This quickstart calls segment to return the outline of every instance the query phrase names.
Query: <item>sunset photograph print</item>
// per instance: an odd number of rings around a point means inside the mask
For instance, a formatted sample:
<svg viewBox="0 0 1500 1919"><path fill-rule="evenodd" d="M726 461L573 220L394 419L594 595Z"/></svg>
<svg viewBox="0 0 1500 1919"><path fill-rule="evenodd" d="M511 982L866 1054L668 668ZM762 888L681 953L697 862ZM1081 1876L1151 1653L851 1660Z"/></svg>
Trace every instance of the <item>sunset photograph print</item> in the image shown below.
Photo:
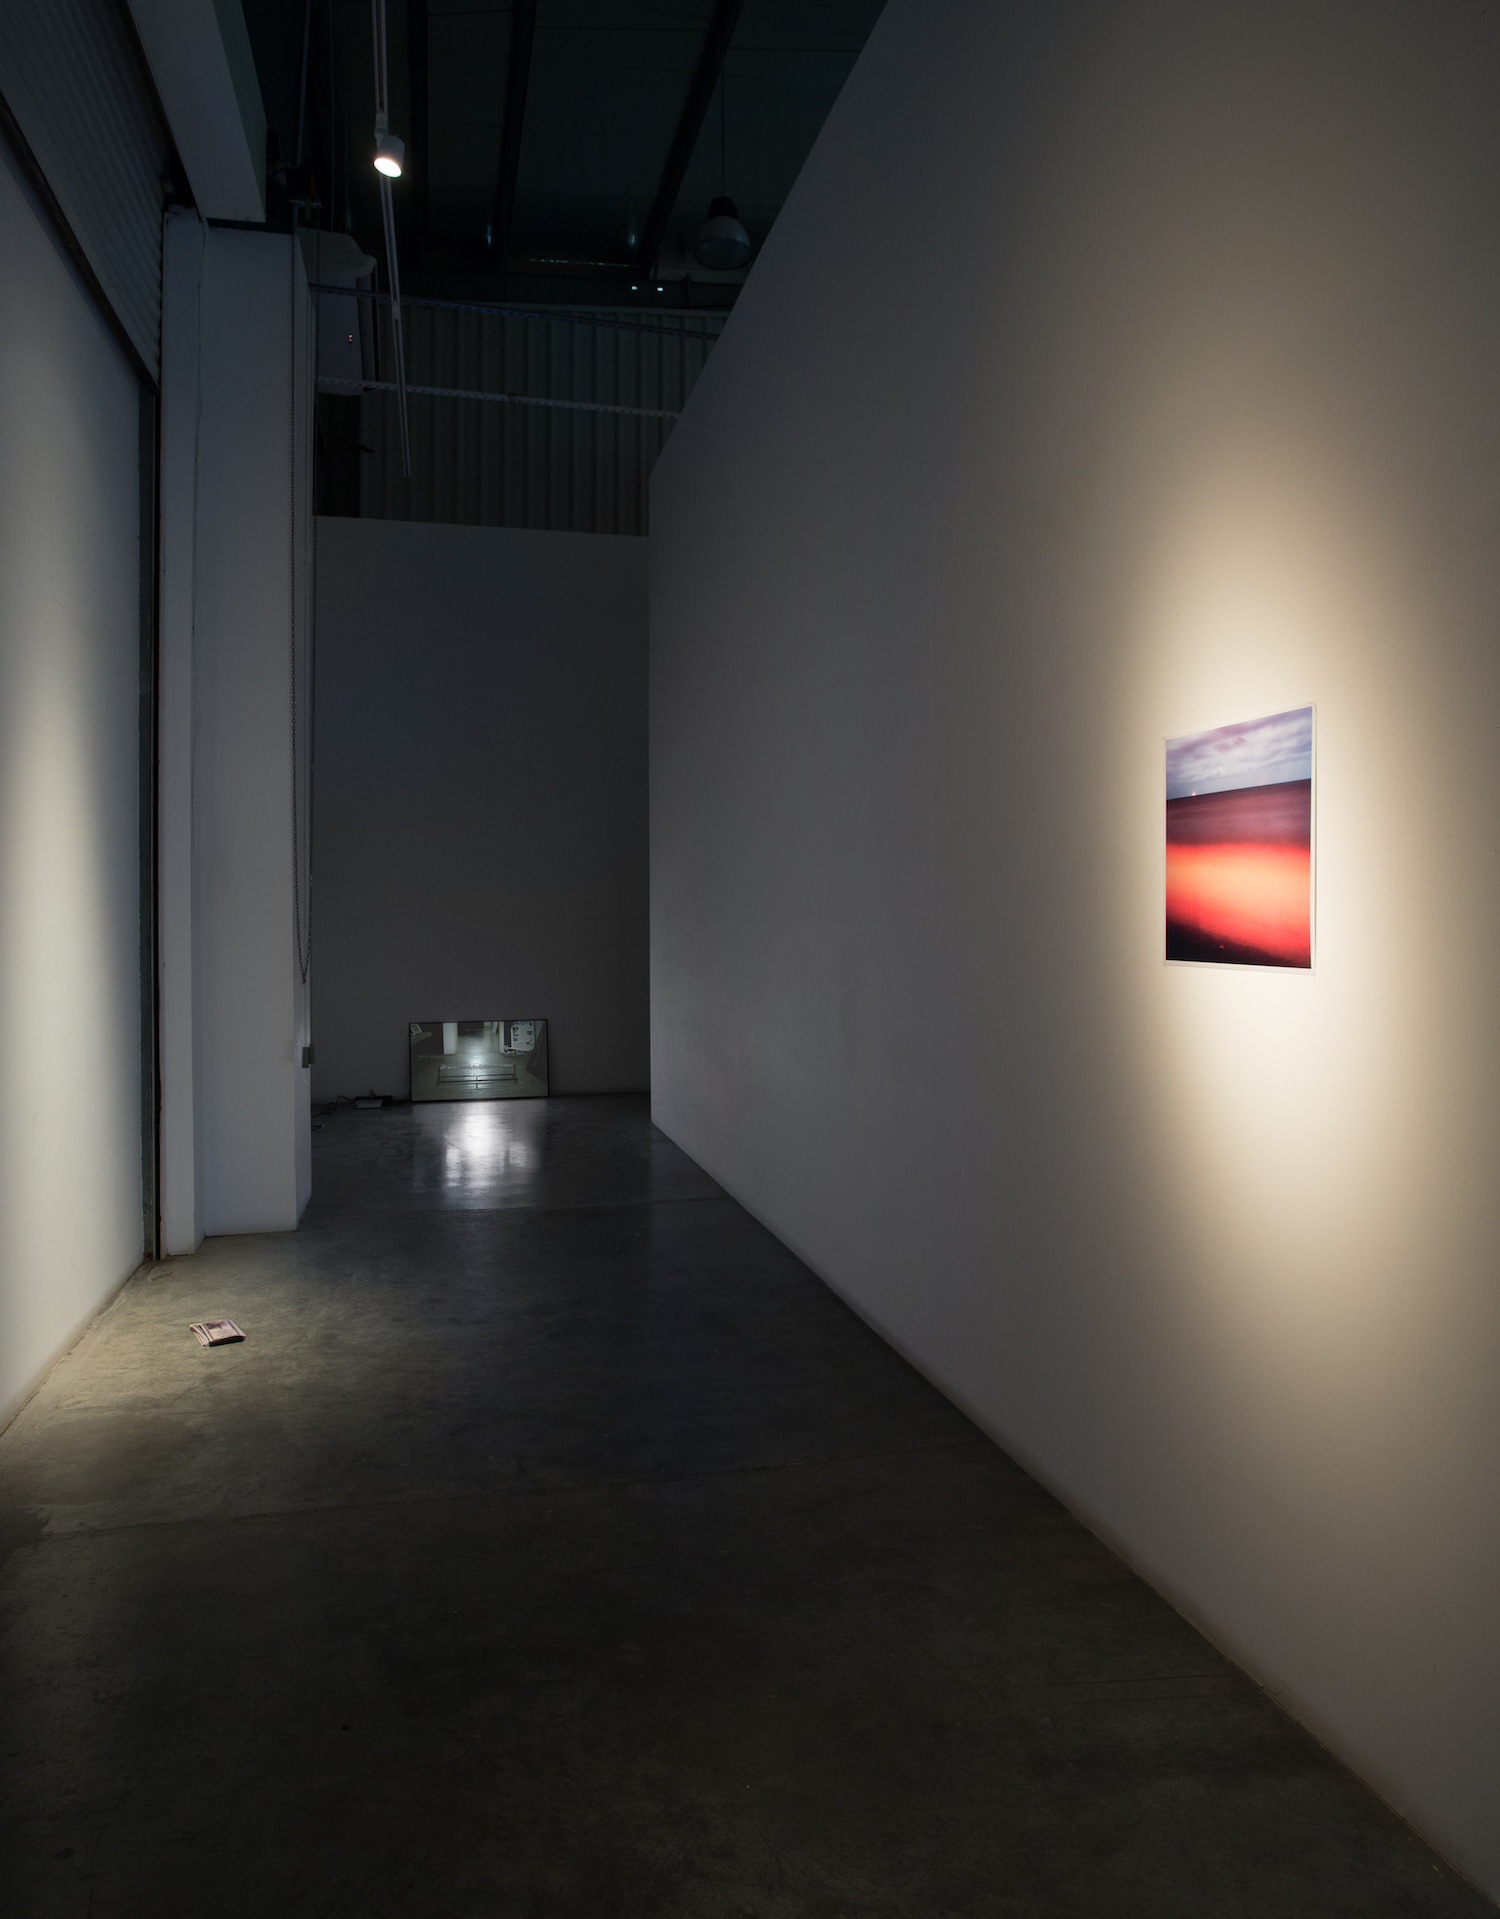
<svg viewBox="0 0 1500 1919"><path fill-rule="evenodd" d="M1308 706L1166 741L1166 960L1305 969L1312 965L1312 834L1313 708Z"/></svg>

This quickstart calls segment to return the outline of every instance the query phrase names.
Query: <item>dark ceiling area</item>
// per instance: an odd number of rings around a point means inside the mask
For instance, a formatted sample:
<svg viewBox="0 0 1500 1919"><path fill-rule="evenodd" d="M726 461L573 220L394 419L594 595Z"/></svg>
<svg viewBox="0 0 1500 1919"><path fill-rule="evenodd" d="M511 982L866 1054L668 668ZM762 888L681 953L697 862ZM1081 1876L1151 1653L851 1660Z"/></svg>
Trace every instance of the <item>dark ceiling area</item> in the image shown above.
<svg viewBox="0 0 1500 1919"><path fill-rule="evenodd" d="M731 196L755 251L763 243L881 10L881 0L387 0L391 126L407 143L407 166L395 189L403 290L437 296L703 308L730 306L747 270L715 272L693 259L692 247L717 195ZM271 217L285 219L287 200L317 199L309 221L352 235L384 264L376 173L372 167L374 105L371 9L368 0L244 0L278 170L273 167Z"/></svg>

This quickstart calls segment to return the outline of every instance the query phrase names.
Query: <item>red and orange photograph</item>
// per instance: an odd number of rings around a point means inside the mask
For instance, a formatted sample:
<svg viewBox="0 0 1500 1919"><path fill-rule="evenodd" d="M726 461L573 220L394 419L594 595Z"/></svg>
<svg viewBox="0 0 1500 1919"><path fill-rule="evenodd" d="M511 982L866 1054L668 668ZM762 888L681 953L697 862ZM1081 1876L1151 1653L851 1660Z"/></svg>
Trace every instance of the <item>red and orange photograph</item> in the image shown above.
<svg viewBox="0 0 1500 1919"><path fill-rule="evenodd" d="M1312 828L1313 708L1308 706L1166 741L1166 960L1171 961L1309 969L1312 963Z"/></svg>

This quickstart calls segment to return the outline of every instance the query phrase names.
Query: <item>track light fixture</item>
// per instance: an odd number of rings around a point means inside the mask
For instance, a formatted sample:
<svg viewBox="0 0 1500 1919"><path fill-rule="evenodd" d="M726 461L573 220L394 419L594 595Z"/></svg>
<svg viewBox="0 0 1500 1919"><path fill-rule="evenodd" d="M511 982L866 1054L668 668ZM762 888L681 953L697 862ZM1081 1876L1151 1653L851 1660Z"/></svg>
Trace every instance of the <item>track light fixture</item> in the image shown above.
<svg viewBox="0 0 1500 1919"><path fill-rule="evenodd" d="M411 478L410 442L400 288L392 182L401 175L405 151L404 142L389 132L386 27L386 0L371 0L375 96L375 145L374 164L381 177L379 184L389 289L389 319L401 445L403 478Z"/></svg>
<svg viewBox="0 0 1500 1919"><path fill-rule="evenodd" d="M402 175L405 150L404 142L388 130L388 116L383 110L376 114L374 165L377 171L389 178L398 178Z"/></svg>

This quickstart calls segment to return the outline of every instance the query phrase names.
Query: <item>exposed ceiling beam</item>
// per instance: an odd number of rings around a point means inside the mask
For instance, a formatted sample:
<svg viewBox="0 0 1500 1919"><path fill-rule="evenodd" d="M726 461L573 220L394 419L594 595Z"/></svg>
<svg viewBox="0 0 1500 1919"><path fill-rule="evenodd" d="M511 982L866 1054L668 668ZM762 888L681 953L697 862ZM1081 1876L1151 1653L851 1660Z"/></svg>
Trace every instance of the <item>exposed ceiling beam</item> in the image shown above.
<svg viewBox="0 0 1500 1919"><path fill-rule="evenodd" d="M130 11L199 212L205 217L260 222L265 220L265 168L267 123L249 35L239 0L131 0Z"/></svg>
<svg viewBox="0 0 1500 1919"><path fill-rule="evenodd" d="M501 153L494 206L492 240L494 258L504 272L513 216L538 0L514 0L512 16Z"/></svg>
<svg viewBox="0 0 1500 1919"><path fill-rule="evenodd" d="M645 267L654 268L690 162L722 71L723 65L744 0L717 0L650 212L635 255Z"/></svg>

